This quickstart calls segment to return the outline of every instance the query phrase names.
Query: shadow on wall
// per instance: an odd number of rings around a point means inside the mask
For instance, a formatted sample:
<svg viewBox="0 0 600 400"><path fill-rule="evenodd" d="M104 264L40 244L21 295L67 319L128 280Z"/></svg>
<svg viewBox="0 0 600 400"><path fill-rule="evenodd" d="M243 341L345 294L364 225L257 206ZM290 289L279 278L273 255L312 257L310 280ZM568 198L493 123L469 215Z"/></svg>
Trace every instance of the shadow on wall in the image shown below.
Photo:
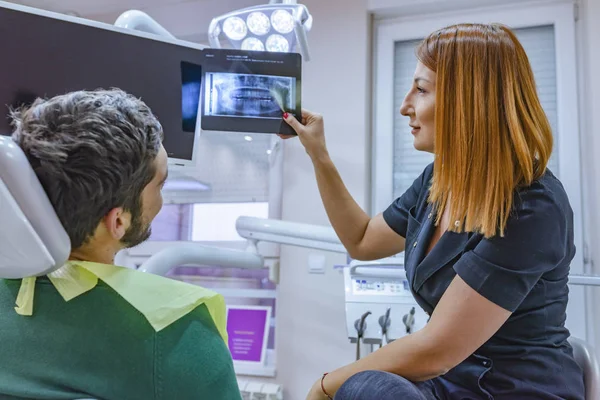
<svg viewBox="0 0 600 400"><path fill-rule="evenodd" d="M26 91L18 91L15 96L11 104L4 105L2 112L4 114L4 118L8 121L10 120L9 114L11 110L18 109L18 108L30 106L39 96L32 92ZM12 131L0 131L0 135L10 136L12 133Z"/></svg>

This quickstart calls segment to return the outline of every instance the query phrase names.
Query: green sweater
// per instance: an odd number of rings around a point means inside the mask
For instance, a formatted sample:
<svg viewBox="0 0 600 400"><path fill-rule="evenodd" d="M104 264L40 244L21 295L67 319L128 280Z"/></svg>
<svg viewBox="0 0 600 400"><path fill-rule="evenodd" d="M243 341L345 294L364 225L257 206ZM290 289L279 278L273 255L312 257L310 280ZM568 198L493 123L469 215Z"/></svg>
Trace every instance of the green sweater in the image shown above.
<svg viewBox="0 0 600 400"><path fill-rule="evenodd" d="M92 398L106 400L184 400L188 399L225 400L241 399L230 353L203 304L179 320L159 332L155 331L142 314L100 280L94 289L66 303L48 279L39 277L36 284L33 317L22 316L13 311L21 280L0 280L0 399L69 399Z"/></svg>

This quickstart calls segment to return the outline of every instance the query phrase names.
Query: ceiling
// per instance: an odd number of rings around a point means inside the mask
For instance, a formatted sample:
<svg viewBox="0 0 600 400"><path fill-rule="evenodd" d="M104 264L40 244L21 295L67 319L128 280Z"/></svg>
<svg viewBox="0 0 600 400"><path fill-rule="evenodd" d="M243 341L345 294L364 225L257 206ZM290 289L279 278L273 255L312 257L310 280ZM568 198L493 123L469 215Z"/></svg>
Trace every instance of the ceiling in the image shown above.
<svg viewBox="0 0 600 400"><path fill-rule="evenodd" d="M176 4L181 3L190 2L190 0L103 0L99 1L95 0L8 0L11 2L33 7L61 13L70 12L74 12L82 16L88 17L94 15L117 13L132 9L145 9Z"/></svg>
<svg viewBox="0 0 600 400"><path fill-rule="evenodd" d="M144 11L156 20L175 36L184 39L202 43L206 42L208 27L212 18L237 9L268 2L259 0L9 0L9 2L61 13L71 13L89 19L112 24L120 14L128 10L135 9Z"/></svg>

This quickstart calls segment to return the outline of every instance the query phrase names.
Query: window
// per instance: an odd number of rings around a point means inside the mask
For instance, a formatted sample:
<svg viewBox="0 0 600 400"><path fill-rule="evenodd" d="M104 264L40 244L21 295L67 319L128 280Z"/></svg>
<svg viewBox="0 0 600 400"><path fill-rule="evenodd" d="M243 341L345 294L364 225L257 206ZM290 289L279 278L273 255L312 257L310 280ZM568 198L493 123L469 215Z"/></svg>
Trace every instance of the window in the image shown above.
<svg viewBox="0 0 600 400"><path fill-rule="evenodd" d="M153 222L150 242L171 241L199 241L216 245L220 242L242 241L235 231L235 221L241 214L265 218L269 216L270 186L272 171L271 153L275 140L274 135L258 134L245 134L225 132L202 132L197 144L197 155L198 163L193 169L171 170L163 194L165 205Z"/></svg>
<svg viewBox="0 0 600 400"><path fill-rule="evenodd" d="M247 216L264 218L268 218L269 210L268 203L264 202L258 203L211 203L197 204L193 205L192 216L192 224L191 241L228 241L245 240L237 234L235 227L237 218L241 216Z"/></svg>
<svg viewBox="0 0 600 400"><path fill-rule="evenodd" d="M399 114L400 105L410 85L416 63L413 47L428 34L442 27L463 22L499 22L512 27L526 50L533 68L540 98L553 130L554 138L554 148L549 167L561 180L569 196L575 215L575 244L578 249L583 249L582 192L580 177L580 157L577 84L576 69L574 8L570 1L534 5L514 4L462 12L422 16L413 16L391 20L382 20L377 23L374 47L376 51L374 68L375 74L374 97L375 101L374 124L372 214L381 212L397 197L403 193L433 158L428 154L417 152L413 147L407 120ZM579 311L585 309L585 297L582 287L571 287L567 324L574 335L585 339L587 335L586 315ZM583 251L579 251L571 266L571 273L584 273Z"/></svg>
<svg viewBox="0 0 600 400"><path fill-rule="evenodd" d="M201 203L181 205L165 205L152 223L152 232L151 241L172 241L219 242L245 241L236 232L236 221L239 216L246 216L264 218L269 218L269 204L265 202L254 202L252 203Z"/></svg>

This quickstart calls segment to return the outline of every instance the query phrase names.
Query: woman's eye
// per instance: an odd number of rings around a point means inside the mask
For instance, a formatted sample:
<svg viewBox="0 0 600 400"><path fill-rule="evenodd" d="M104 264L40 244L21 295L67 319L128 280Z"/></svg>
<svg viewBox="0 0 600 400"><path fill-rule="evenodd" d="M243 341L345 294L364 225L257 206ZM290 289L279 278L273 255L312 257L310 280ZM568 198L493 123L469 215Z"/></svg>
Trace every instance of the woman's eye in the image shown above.
<svg viewBox="0 0 600 400"><path fill-rule="evenodd" d="M417 91L420 93L425 93L425 90L420 87L417 86Z"/></svg>

